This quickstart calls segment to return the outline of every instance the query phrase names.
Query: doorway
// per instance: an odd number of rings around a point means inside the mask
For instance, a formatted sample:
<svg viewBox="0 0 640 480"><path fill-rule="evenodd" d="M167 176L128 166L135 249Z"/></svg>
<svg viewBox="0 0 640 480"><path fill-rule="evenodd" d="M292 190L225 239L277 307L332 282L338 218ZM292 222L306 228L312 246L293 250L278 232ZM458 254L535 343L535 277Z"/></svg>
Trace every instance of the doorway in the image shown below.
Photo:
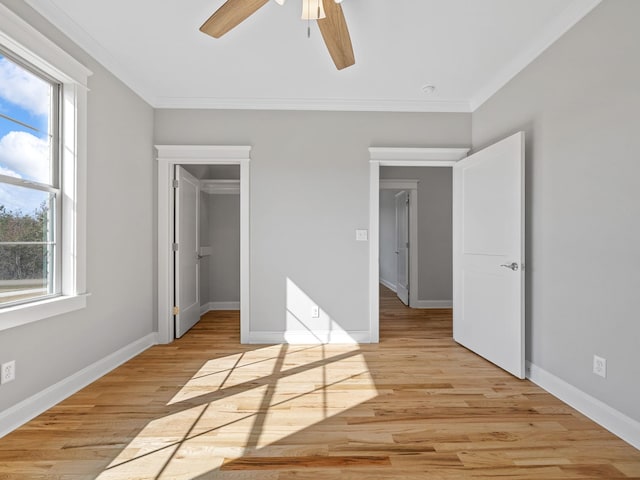
<svg viewBox="0 0 640 480"><path fill-rule="evenodd" d="M418 241L418 187L419 181L414 179L392 179L382 178L380 182L379 225L379 278L381 283L398 295L405 305L415 307L419 292L418 261L419 256ZM404 197L398 206L397 196L404 193ZM402 259L402 266L398 263ZM404 240L398 237L405 236Z"/></svg>
<svg viewBox="0 0 640 480"><path fill-rule="evenodd" d="M240 167L236 165L202 165L183 164L175 166L174 199L174 307L175 338L179 338L197 323L203 315L212 310L240 310Z"/></svg>
<svg viewBox="0 0 640 480"><path fill-rule="evenodd" d="M414 166L453 166L453 300L454 304L453 333L454 340L519 378L525 377L524 280L524 132L518 132L467 157L467 149L406 149L370 148L370 226L371 230L370 261L370 316L372 341L379 341L378 237L379 231L379 186L381 165Z"/></svg>
<svg viewBox="0 0 640 480"><path fill-rule="evenodd" d="M370 227L371 233L370 237L369 276L370 319L370 338L372 343L378 343L380 338L379 329L380 299L379 286L380 282L379 267L380 190L381 184L380 168L384 166L399 167L451 167L458 161L465 157L470 149L466 148L379 148L373 147L369 149L370 155ZM415 282L410 280L410 289L412 283L418 284L417 278ZM417 247L412 251L417 252ZM409 300L411 303L411 291Z"/></svg>
<svg viewBox="0 0 640 480"><path fill-rule="evenodd" d="M174 340L174 302L173 281L175 274L175 268L173 260L174 226L173 214L174 210L173 173L175 165L185 164L202 166L215 165L239 165L240 227L240 328L241 343L248 343L250 323L250 301L249 254L250 250L249 223L249 167L251 146L213 146L157 145L158 179L158 342L166 344Z"/></svg>

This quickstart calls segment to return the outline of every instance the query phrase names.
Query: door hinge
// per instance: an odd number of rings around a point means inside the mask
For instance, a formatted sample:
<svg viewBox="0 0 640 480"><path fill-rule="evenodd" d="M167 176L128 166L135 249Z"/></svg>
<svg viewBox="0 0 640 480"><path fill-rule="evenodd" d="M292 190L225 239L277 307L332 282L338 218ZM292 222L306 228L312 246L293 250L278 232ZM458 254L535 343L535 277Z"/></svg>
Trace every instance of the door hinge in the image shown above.
<svg viewBox="0 0 640 480"><path fill-rule="evenodd" d="M175 253L176 252L179 250L179 246L178 243L173 243L172 245L172 249Z"/></svg>
<svg viewBox="0 0 640 480"><path fill-rule="evenodd" d="M179 188L179 180L175 179L172 182L172 187L175 188Z"/></svg>
<svg viewBox="0 0 640 480"><path fill-rule="evenodd" d="M179 314L180 312L180 310L178 306L174 306L172 310L172 313L174 316Z"/></svg>

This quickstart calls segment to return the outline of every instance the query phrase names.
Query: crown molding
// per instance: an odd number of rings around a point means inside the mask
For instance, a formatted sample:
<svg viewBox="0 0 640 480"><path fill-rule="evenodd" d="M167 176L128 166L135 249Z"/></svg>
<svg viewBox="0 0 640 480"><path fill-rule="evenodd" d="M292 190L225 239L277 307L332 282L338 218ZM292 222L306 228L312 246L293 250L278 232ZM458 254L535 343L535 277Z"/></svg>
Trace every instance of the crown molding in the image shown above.
<svg viewBox="0 0 640 480"><path fill-rule="evenodd" d="M157 95L150 84L134 72L124 66L98 41L70 17L52 0L24 0L27 4L33 8L107 69L151 106L158 109L221 109L244 110L281 110L403 112L424 113L471 113L477 109L541 54L545 50L599 4L603 0L575 0L523 51L497 73L468 100L458 99L422 101L418 100L388 99L363 99L357 100L324 98L230 98L208 97L166 97Z"/></svg>
<svg viewBox="0 0 640 480"><path fill-rule="evenodd" d="M426 101L394 99L370 99L352 100L348 99L290 98L231 98L209 97L165 97L156 95L152 90L153 87L121 64L107 49L87 31L79 25L52 0L25 0L25 2L44 17L96 60L151 106L157 109L219 109L244 110L363 111L433 113L447 112L456 113L471 113L469 101L459 99Z"/></svg>
<svg viewBox="0 0 640 480"><path fill-rule="evenodd" d="M603 0L575 0L556 18L522 51L509 63L503 68L485 85L477 91L470 101L470 111L473 112L496 93L570 29L597 6Z"/></svg>
<svg viewBox="0 0 640 480"><path fill-rule="evenodd" d="M145 101L153 106L150 101L154 96L148 89L144 81L124 66L98 41L88 32L79 25L69 16L52 0L24 0L26 3L80 47Z"/></svg>
<svg viewBox="0 0 640 480"><path fill-rule="evenodd" d="M150 103L156 108L163 109L208 109L273 110L338 111L369 111L392 112L413 112L417 113L438 112L471 113L469 102L464 100L446 100L418 101L394 99L364 99L358 100L326 98L234 98L208 97L159 97Z"/></svg>

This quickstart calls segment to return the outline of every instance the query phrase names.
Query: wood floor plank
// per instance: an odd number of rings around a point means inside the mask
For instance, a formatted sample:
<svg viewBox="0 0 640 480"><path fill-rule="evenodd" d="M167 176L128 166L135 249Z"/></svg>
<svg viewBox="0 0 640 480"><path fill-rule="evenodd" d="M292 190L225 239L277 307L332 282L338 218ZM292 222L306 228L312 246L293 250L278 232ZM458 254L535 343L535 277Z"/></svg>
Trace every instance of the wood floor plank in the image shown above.
<svg viewBox="0 0 640 480"><path fill-rule="evenodd" d="M349 467L359 467L386 466L390 465L390 460L388 456L301 456L277 457L244 457L226 461L221 468L221 470L287 470L304 468L321 469L331 469Z"/></svg>
<svg viewBox="0 0 640 480"><path fill-rule="evenodd" d="M407 309L389 290L381 289L381 343L373 345L239 345L239 313L227 311L208 313L191 331L171 345L155 346L0 440L0 480L160 480L249 479L272 480L301 480L325 478L380 480L443 480L508 478L517 480L640 479L640 452L530 382L518 380L452 341L451 309L417 310Z"/></svg>

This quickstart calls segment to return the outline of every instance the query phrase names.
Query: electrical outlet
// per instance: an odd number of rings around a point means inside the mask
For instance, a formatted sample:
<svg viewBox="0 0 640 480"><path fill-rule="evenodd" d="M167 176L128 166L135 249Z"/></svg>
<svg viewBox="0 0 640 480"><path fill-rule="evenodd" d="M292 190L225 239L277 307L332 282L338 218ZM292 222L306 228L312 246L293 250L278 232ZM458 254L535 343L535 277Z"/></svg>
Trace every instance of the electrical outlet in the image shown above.
<svg viewBox="0 0 640 480"><path fill-rule="evenodd" d="M361 229L357 229L356 232L356 240L359 241L368 241L368 230Z"/></svg>
<svg viewBox="0 0 640 480"><path fill-rule="evenodd" d="M593 373L604 378L606 378L606 359L598 356L594 354L593 361Z"/></svg>
<svg viewBox="0 0 640 480"><path fill-rule="evenodd" d="M15 378L15 361L13 360L2 364L0 368L0 384L4 384L13 381Z"/></svg>
<svg viewBox="0 0 640 480"><path fill-rule="evenodd" d="M320 316L320 311L319 306L315 305L314 304L311 308L311 318L319 318Z"/></svg>

